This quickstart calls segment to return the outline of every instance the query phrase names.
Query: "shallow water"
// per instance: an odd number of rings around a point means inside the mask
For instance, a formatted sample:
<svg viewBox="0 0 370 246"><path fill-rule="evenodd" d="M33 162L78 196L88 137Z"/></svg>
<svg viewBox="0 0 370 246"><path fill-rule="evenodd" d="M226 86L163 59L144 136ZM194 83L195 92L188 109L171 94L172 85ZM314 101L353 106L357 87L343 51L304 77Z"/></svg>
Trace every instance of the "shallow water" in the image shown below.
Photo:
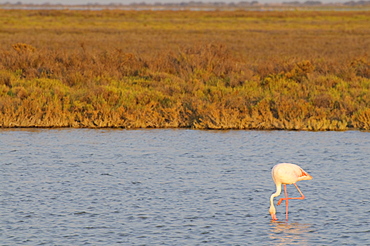
<svg viewBox="0 0 370 246"><path fill-rule="evenodd" d="M1 177L0 224L0 245L200 245L205 244L218 245L370 245L370 133L357 131L335 132L242 131L211 131L163 129L155 130L103 130L81 129L27 129L23 130L0 130L0 173ZM280 162L290 162L298 164L313 176L313 180L297 183L307 199L289 201L289 222L285 221L285 204L277 207L278 222L272 222L268 213L269 196L276 191L270 172L273 165ZM291 184L287 191L293 196L300 196Z"/></svg>

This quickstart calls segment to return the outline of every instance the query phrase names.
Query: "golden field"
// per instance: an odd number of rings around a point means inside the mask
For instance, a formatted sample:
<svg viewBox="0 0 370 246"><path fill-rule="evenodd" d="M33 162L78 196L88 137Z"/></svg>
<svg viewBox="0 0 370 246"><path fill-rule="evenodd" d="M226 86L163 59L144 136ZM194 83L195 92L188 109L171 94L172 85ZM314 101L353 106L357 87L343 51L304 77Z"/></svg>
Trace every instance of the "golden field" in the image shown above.
<svg viewBox="0 0 370 246"><path fill-rule="evenodd" d="M0 10L0 127L93 127L156 128L237 129L336 130L357 129L370 130L370 12L346 11L131 11L117 10L85 11L69 10Z"/></svg>

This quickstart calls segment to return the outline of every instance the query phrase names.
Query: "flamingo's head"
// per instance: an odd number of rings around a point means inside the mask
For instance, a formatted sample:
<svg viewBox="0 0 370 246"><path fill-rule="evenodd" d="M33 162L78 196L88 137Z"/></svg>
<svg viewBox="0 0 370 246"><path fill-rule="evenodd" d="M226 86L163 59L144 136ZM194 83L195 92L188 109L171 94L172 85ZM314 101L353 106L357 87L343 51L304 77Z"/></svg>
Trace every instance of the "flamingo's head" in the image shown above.
<svg viewBox="0 0 370 246"><path fill-rule="evenodd" d="M269 210L269 212L271 216L272 220L277 220L276 214L276 210L274 206L271 206Z"/></svg>

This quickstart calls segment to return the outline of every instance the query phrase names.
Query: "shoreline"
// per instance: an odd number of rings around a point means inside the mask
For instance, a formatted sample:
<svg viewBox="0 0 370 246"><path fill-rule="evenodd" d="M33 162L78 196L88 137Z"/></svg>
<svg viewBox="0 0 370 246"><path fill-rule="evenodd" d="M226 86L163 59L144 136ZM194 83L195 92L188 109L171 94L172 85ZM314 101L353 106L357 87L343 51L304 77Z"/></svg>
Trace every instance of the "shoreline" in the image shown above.
<svg viewBox="0 0 370 246"><path fill-rule="evenodd" d="M370 17L366 11L356 12L185 12L85 11L19 10L0 10L3 17L0 47L0 127L32 127L151 128L230 129L325 130L370 129L370 60L368 56L370 32Z"/></svg>

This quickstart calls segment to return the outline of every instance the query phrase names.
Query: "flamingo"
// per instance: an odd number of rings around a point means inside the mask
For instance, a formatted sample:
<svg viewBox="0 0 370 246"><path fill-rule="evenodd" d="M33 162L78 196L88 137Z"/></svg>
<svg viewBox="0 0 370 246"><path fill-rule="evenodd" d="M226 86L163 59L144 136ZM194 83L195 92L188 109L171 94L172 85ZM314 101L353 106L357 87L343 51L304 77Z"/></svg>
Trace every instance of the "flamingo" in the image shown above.
<svg viewBox="0 0 370 246"><path fill-rule="evenodd" d="M280 198L277 205L280 205L283 200L286 202L286 221L288 221L288 203L290 199L298 199L303 200L305 197L301 191L296 184L297 181L306 180L311 180L312 176L310 175L297 165L289 163L281 163L274 166L272 170L272 178L276 186L276 192L271 195L270 200L270 205L269 212L273 220L277 220L276 211L273 199L281 194L281 186L283 183L284 187L285 198ZM298 191L301 195L301 197L289 198L287 193L286 184L294 184Z"/></svg>

